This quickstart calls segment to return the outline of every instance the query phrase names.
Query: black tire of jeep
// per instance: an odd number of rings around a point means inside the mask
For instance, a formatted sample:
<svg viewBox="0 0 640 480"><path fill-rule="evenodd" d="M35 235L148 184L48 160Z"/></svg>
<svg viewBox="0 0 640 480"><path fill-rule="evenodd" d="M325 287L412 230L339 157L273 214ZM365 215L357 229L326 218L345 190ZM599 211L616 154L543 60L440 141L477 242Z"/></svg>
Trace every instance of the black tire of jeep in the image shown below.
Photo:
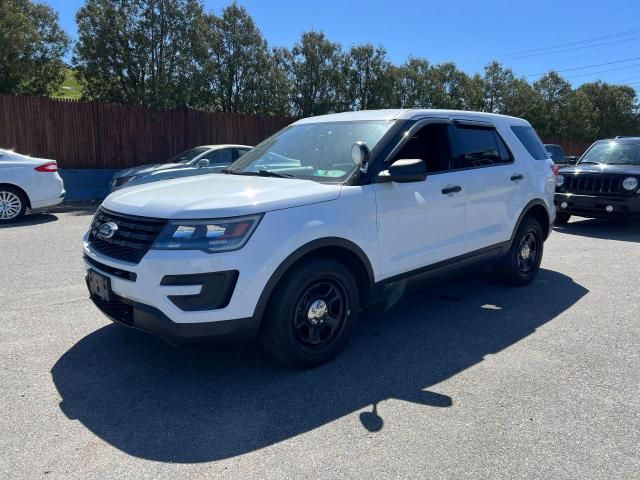
<svg viewBox="0 0 640 480"><path fill-rule="evenodd" d="M311 368L327 362L334 358L346 344L357 321L359 310L359 298L357 285L351 273L343 264L331 258L312 258L295 266L285 276L275 289L265 312L261 326L260 339L264 349L278 359L292 366L303 368ZM322 312L322 316L318 318L313 316Z"/></svg>
<svg viewBox="0 0 640 480"><path fill-rule="evenodd" d="M542 228L540 224L535 218L529 217L525 217L518 228L512 242L510 249L503 259L500 260L498 266L498 272L503 282L510 285L521 286L529 284L535 277L539 270L544 248L544 237Z"/></svg>
<svg viewBox="0 0 640 480"><path fill-rule="evenodd" d="M0 224L5 224L15 222L22 218L25 214L27 207L27 199L23 193L19 189L9 186L2 186L0 189L0 200L3 193L7 193L11 194L19 199L20 203L20 209L16 216L9 218L0 218Z"/></svg>
<svg viewBox="0 0 640 480"><path fill-rule="evenodd" d="M566 225L569 221L571 217L571 215L567 213L560 212L556 214L556 216L554 224L557 225Z"/></svg>

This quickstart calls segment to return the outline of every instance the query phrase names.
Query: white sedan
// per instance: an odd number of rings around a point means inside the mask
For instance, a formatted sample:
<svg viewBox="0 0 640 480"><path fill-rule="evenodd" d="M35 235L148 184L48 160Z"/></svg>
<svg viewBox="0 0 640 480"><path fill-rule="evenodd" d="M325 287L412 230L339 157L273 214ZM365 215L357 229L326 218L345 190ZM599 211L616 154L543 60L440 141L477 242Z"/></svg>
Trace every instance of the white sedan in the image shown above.
<svg viewBox="0 0 640 480"><path fill-rule="evenodd" d="M0 224L16 221L26 213L27 209L31 211L56 205L63 201L65 193L63 181L59 175L56 161L52 160L31 157L19 154L13 151L0 149Z"/></svg>

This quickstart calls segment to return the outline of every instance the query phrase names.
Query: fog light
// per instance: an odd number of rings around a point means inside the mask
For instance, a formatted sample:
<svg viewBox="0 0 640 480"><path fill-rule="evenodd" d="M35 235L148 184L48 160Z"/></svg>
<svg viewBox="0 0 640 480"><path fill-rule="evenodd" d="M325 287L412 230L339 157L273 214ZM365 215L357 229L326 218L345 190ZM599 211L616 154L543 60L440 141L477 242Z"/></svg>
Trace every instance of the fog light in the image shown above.
<svg viewBox="0 0 640 480"><path fill-rule="evenodd" d="M564 202L561 202L560 206L562 209L566 209L568 207L568 203L566 201L562 201Z"/></svg>
<svg viewBox="0 0 640 480"><path fill-rule="evenodd" d="M606 211L606 212L610 213L614 211L614 207L611 205L607 205L605 209Z"/></svg>

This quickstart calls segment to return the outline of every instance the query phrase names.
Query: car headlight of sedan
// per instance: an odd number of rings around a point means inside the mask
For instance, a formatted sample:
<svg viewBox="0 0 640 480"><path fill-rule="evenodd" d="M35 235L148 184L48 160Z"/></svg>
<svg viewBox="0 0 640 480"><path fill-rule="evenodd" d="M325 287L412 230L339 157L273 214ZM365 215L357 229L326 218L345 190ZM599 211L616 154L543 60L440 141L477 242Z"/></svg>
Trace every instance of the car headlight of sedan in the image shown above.
<svg viewBox="0 0 640 480"><path fill-rule="evenodd" d="M638 186L639 183L637 178L633 177L629 177L625 178L622 185L625 190L630 191L635 190Z"/></svg>
<svg viewBox="0 0 640 480"><path fill-rule="evenodd" d="M560 187L564 184L565 180L565 179L563 175L557 175L556 178L556 187Z"/></svg>
<svg viewBox="0 0 640 480"><path fill-rule="evenodd" d="M152 248L160 250L200 250L208 252L225 252L240 249L245 245L258 225L263 215L252 215L247 216L214 220L181 220L169 221L160 233Z"/></svg>

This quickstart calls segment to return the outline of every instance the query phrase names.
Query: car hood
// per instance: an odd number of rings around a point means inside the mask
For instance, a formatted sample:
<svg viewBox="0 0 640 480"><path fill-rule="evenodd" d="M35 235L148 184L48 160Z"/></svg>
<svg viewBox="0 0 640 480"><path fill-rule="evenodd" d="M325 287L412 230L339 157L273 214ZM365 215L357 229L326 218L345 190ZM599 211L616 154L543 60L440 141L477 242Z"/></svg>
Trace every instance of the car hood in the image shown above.
<svg viewBox="0 0 640 480"><path fill-rule="evenodd" d="M175 163L167 163L163 164L149 164L131 168L120 171L115 174L113 178L128 177L126 176L142 175L169 169L182 168L186 166L185 164Z"/></svg>
<svg viewBox="0 0 640 480"><path fill-rule="evenodd" d="M126 214L159 218L178 219L221 218L257 213L334 200L340 195L341 185L323 184L309 180L234 175L214 174L160 181L154 183L132 187L115 192L108 196L103 203L104 208L117 212Z"/></svg>
<svg viewBox="0 0 640 480"><path fill-rule="evenodd" d="M564 174L591 173L602 173L621 174L640 175L640 165L610 165L602 164L598 165L594 164L587 164L583 165L576 165L560 169L559 173Z"/></svg>

